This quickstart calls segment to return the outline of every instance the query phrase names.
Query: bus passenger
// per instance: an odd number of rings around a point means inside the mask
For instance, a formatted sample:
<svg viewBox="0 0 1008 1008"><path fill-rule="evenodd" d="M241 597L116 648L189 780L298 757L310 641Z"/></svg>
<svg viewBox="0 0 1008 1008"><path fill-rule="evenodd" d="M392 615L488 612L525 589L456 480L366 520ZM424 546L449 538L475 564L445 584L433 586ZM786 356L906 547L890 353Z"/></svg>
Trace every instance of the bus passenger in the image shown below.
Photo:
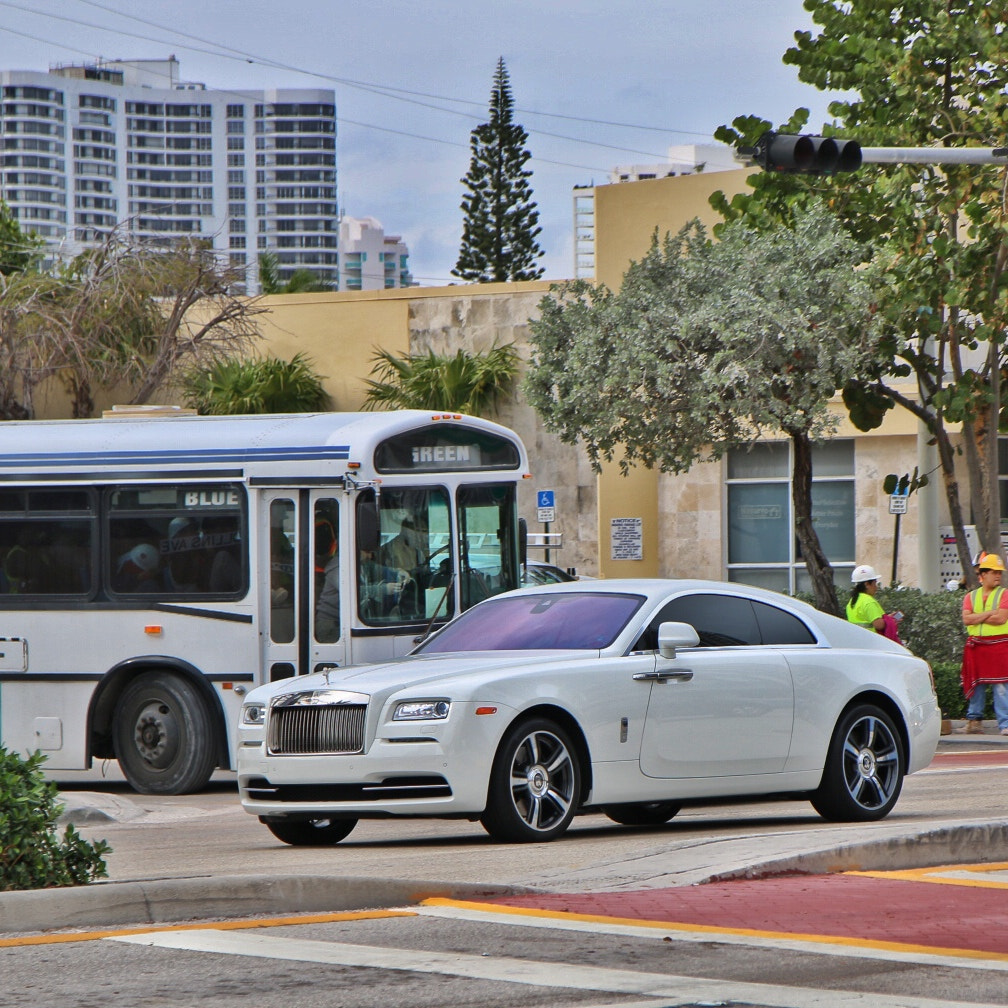
<svg viewBox="0 0 1008 1008"><path fill-rule="evenodd" d="M154 545L143 543L134 547L119 558L112 586L116 592L129 594L155 592L160 590L159 574L160 560Z"/></svg>

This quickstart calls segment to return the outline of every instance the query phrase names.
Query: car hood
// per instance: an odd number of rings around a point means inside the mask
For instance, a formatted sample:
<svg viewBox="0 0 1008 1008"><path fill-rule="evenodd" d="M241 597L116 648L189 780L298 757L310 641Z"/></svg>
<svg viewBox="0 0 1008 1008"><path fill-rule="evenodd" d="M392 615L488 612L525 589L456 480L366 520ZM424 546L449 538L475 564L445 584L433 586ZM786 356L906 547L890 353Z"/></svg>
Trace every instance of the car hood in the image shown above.
<svg viewBox="0 0 1008 1008"><path fill-rule="evenodd" d="M495 677L495 673L535 672L539 668L554 668L563 661L599 657L599 651L572 650L568 651L536 651L482 652L478 651L408 657L374 665L342 667L263 685L250 693L248 698L262 702L274 696L310 690L343 689L370 695L377 693L402 689L434 688L450 681L453 689L464 689L469 683L474 687Z"/></svg>

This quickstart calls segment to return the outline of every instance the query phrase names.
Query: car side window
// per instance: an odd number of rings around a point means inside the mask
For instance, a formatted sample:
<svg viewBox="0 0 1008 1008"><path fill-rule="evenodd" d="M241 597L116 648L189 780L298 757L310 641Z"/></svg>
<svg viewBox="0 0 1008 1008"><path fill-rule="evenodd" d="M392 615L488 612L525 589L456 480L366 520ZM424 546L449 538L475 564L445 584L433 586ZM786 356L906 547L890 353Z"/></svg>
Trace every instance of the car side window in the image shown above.
<svg viewBox="0 0 1008 1008"><path fill-rule="evenodd" d="M753 605L761 633L761 637L763 645L816 644L816 639L804 622L794 615L774 606L754 600Z"/></svg>
<svg viewBox="0 0 1008 1008"><path fill-rule="evenodd" d="M683 622L692 625L699 635L699 647L722 647L755 645L762 642L752 603L748 600L727 595L711 594L684 595L666 604L652 620L633 647L632 651L657 651L658 626L664 622Z"/></svg>

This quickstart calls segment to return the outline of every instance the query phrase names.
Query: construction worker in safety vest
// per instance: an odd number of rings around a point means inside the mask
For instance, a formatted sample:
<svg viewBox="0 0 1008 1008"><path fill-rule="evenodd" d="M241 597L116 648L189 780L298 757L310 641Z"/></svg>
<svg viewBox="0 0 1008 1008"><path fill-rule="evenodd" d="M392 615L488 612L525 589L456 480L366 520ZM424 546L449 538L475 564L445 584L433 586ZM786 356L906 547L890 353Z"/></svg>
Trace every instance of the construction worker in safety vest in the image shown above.
<svg viewBox="0 0 1008 1008"><path fill-rule="evenodd" d="M1001 735L1008 736L1008 625L1008 593L1001 583L1006 568L999 554L981 552L974 560L981 586L965 595L962 608L962 620L968 634L963 656L962 679L964 693L968 700L966 733L982 733L987 684L992 686L994 711Z"/></svg>

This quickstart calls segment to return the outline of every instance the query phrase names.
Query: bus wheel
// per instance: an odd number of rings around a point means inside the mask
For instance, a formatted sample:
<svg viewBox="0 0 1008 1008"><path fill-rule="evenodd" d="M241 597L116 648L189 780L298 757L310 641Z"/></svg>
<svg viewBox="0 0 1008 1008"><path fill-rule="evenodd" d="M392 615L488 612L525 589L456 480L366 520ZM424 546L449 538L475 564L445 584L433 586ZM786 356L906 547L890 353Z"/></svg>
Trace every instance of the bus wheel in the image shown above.
<svg viewBox="0 0 1008 1008"><path fill-rule="evenodd" d="M193 685L178 676L166 673L148 673L138 677L126 687L116 708L114 730L116 755L125 776L135 790L143 794L183 794L200 790L208 783L216 764L215 732L209 711Z"/></svg>

